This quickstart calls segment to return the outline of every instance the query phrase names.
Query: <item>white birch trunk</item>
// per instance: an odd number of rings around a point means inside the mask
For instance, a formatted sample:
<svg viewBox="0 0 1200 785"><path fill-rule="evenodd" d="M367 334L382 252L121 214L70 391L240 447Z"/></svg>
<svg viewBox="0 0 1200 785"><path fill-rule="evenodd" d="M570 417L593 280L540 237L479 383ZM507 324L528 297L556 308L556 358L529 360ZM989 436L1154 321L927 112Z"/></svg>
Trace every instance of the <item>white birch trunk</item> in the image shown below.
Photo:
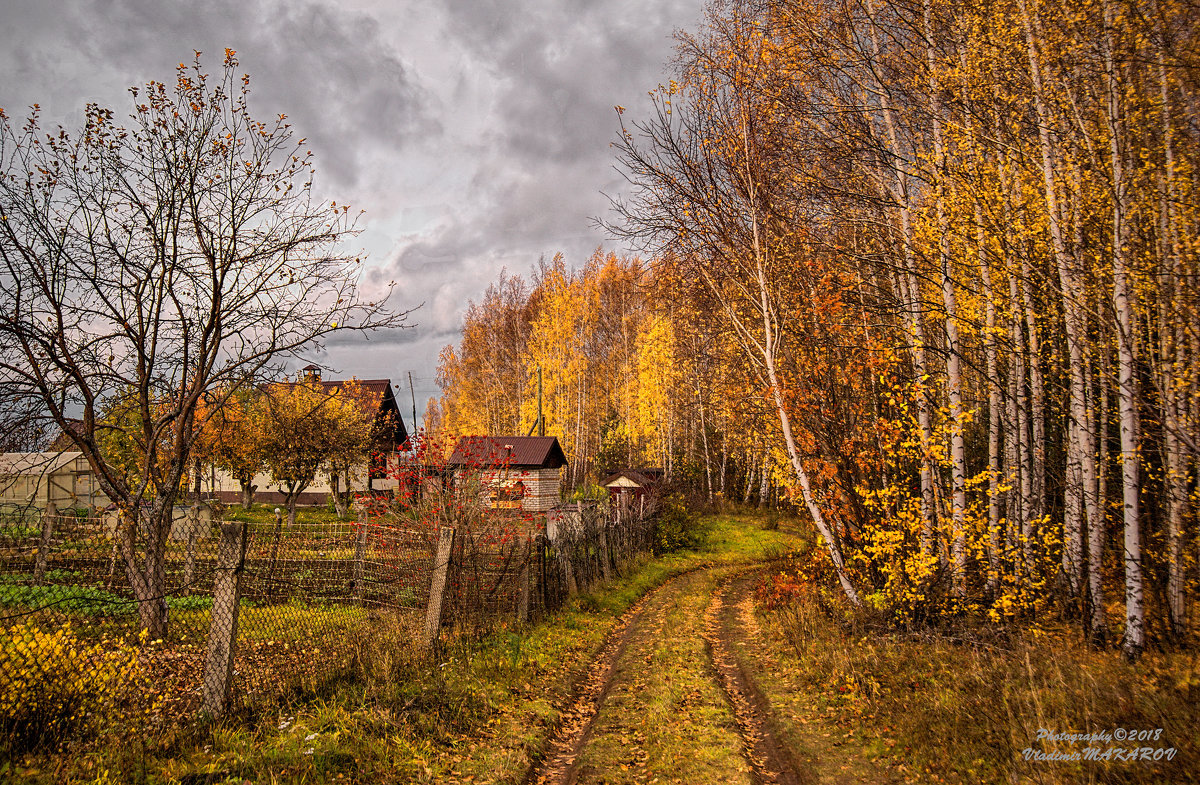
<svg viewBox="0 0 1200 785"><path fill-rule="evenodd" d="M1083 342L1086 338L1083 309L1077 298L1083 291L1083 283L1076 268L1076 261L1068 251L1063 236L1055 173L1055 151L1050 128L1051 120L1044 96L1044 86L1033 28L1033 17L1025 0L1020 1L1035 106L1038 118L1041 166L1052 249L1058 271L1069 358L1070 394L1067 451L1067 468L1064 486L1064 531L1068 542L1080 543L1080 533L1083 528L1083 454L1082 432L1086 430L1088 420L1085 400L1084 357ZM1066 553L1063 557L1069 592L1074 596L1079 595L1081 555Z"/></svg>
<svg viewBox="0 0 1200 785"><path fill-rule="evenodd" d="M1089 621L1090 637L1094 645L1102 645L1107 637L1107 621L1104 607L1103 578L1103 551L1107 538L1107 490L1109 399L1108 369L1111 363L1111 356L1106 343L1102 351L1101 372L1097 374L1099 385L1097 429L1097 441L1098 445L1096 495L1097 515L1095 521L1089 524L1089 566L1088 570L1090 613Z"/></svg>
<svg viewBox="0 0 1200 785"><path fill-rule="evenodd" d="M770 473L769 466L770 458L769 453L764 453L762 463L759 498L758 503L759 508L765 508L768 504L770 489Z"/></svg>
<svg viewBox="0 0 1200 785"><path fill-rule="evenodd" d="M1122 648L1126 657L1131 660L1139 657L1145 646L1144 589L1141 560L1139 443L1138 388L1135 370L1134 329L1134 293L1126 261L1125 232L1127 185L1125 178L1124 121L1120 98L1121 83L1115 70L1113 12L1110 1L1104 0L1105 31L1104 62L1107 92L1106 111L1110 128L1113 193L1112 260L1113 282L1113 306L1116 319L1118 358L1118 401L1120 420L1126 604L1126 628Z"/></svg>
<svg viewBox="0 0 1200 785"><path fill-rule="evenodd" d="M1180 637L1187 635L1185 566L1183 562L1184 518L1188 502L1188 470L1185 445L1179 434L1186 421L1182 392L1186 387L1186 309L1180 306L1186 299L1182 266L1179 254L1179 229L1175 206L1179 199L1176 177L1175 135L1171 112L1171 93L1165 63L1167 55L1166 36L1156 2L1152 4L1155 25L1155 41L1164 159L1165 165L1161 174L1160 203L1162 266L1168 273L1169 286L1160 306L1160 336L1164 344L1159 386L1165 415L1164 449L1167 461L1166 473L1168 549L1167 621L1173 634Z"/></svg>
<svg viewBox="0 0 1200 785"><path fill-rule="evenodd" d="M941 89L933 47L930 0L924 0L923 15L935 155L935 195L938 235L938 253L945 318L947 345L947 391L951 421L950 429L952 486L951 505L952 530L950 534L953 589L956 596L964 599L966 595L966 459L963 420L961 353L955 286L950 267L949 229L945 203L946 156L942 112Z"/></svg>

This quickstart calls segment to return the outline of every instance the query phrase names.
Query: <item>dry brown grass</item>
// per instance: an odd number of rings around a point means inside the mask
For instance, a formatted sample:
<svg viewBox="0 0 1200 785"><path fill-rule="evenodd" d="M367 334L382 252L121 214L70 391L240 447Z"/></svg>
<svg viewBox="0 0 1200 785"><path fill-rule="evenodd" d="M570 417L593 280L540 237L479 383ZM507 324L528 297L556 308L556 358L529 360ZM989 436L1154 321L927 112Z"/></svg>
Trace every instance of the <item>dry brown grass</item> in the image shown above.
<svg viewBox="0 0 1200 785"><path fill-rule="evenodd" d="M1127 664L1115 650L1087 647L1077 629L1061 626L960 629L917 633L893 632L832 616L817 603L801 599L789 606L760 616L785 669L793 670L815 699L814 711L854 733L871 753L915 781L1076 783L1081 782L1200 782L1200 733L1200 658L1195 651L1148 652L1137 664ZM1070 754L1087 748L1163 750L1161 760L1064 761L1027 760L1025 751ZM1111 733L1120 729L1156 732L1158 740L1075 742L1039 739L1039 730L1060 733Z"/></svg>

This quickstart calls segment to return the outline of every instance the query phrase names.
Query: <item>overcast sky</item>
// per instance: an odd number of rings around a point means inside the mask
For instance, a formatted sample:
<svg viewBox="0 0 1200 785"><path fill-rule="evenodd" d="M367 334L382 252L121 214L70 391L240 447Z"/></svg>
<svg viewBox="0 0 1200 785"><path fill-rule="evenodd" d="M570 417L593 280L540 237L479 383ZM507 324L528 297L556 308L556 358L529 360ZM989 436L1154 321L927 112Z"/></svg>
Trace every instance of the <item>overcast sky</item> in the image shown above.
<svg viewBox="0 0 1200 785"><path fill-rule="evenodd" d="M132 107L126 88L152 80L172 82L176 65L202 50L207 71L217 72L226 46L237 51L241 70L251 75L251 111L263 120L284 112L314 149L319 193L367 211L358 244L369 253L368 287L397 282L392 303L401 310L424 304L412 317L415 328L329 346L326 354L311 358L341 374L406 382L409 370L415 378L418 416L437 389L434 379L440 347L458 342L462 312L504 268L525 275L538 258L562 251L570 264L580 265L598 245L622 251L591 224L608 210L604 193L617 193L622 186L609 146L617 127L614 105L624 105L635 118L647 107L646 93L664 80L676 29L694 29L701 18L702 0L534 0L518 2L487 0L303 2L299 0L179 2L164 0L0 0L0 104L12 118L22 118L32 103L41 104L44 124L78 128L86 101L98 102L125 118Z"/></svg>

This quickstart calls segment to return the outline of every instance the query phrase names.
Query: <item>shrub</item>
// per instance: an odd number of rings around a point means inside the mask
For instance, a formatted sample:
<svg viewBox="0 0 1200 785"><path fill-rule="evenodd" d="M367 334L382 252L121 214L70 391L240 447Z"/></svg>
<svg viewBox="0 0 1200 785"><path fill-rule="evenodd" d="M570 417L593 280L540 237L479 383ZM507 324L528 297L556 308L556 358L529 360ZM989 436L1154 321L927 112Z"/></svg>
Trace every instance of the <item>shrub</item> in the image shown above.
<svg viewBox="0 0 1200 785"><path fill-rule="evenodd" d="M607 501L610 495L608 489L603 486L596 484L582 484L575 488L566 498L566 502L570 503L582 501Z"/></svg>
<svg viewBox="0 0 1200 785"><path fill-rule="evenodd" d="M72 730L79 730L101 719L114 720L121 701L141 680L141 670L136 649L119 640L105 639L94 642L81 641L67 624L51 632L27 623L13 626L4 631L0 644L0 744L19 754L39 746L58 743Z"/></svg>
<svg viewBox="0 0 1200 785"><path fill-rule="evenodd" d="M686 548L695 548L703 542L703 532L699 524L699 518L688 509L681 495L676 494L668 497L663 502L662 511L655 524L653 548L656 555Z"/></svg>

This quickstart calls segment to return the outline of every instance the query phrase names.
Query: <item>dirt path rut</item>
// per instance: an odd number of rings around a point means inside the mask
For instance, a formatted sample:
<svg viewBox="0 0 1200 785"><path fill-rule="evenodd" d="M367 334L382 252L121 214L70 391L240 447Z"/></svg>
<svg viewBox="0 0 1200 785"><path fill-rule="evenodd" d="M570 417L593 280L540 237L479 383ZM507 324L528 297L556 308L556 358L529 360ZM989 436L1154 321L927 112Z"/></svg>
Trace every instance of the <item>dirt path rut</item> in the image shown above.
<svg viewBox="0 0 1200 785"><path fill-rule="evenodd" d="M734 650L734 643L743 632L735 625L735 603L749 599L753 570L725 577L714 593L705 614L705 639L722 688L733 709L745 747L743 751L753 769L755 782L785 785L800 785L804 781L797 775L795 763L777 736L768 701L751 677L741 668Z"/></svg>
<svg viewBox="0 0 1200 785"><path fill-rule="evenodd" d="M730 598L747 596L755 567L703 568L667 581L628 610L606 638L549 741L541 764L530 771L524 782L543 784L665 782L725 782L802 784L774 731L769 708L758 689L739 665L733 648L739 633Z"/></svg>

